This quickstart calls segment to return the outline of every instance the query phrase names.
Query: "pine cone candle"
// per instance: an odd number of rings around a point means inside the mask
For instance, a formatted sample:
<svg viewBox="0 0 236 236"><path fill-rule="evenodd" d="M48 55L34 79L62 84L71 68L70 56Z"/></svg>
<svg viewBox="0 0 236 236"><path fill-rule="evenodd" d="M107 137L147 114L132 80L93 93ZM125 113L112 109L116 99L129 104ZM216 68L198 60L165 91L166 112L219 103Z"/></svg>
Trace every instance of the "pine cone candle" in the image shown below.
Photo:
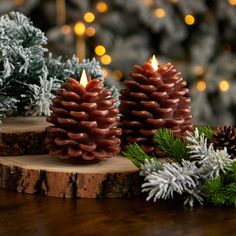
<svg viewBox="0 0 236 236"><path fill-rule="evenodd" d="M190 91L185 87L186 83L182 78L180 72L177 72L173 65L170 63L155 68L149 62L145 62L143 67L137 65L133 67L138 71L129 75L134 79L124 81L124 88L121 92L121 102L120 111L122 115L121 118L121 124L123 135L122 141L123 146L135 142L139 144L146 153L160 154L160 151L156 147L153 140L153 136L156 130L160 128L169 128L176 136L185 137L187 131L189 131L193 129L192 122L191 107L189 104L192 100L186 96Z"/></svg>
<svg viewBox="0 0 236 236"><path fill-rule="evenodd" d="M120 139L117 137L121 135L121 129L116 127L119 121L119 109L114 106L115 99L111 95L112 92L108 89L104 88L103 81L96 79L90 80L86 86L82 86L83 83L69 77L68 82L61 83L64 89L59 90L56 92L57 96L53 100L53 104L51 107L52 115L46 120L54 125L47 128L47 135L46 144L49 151L50 155L59 157L64 160L74 161L89 160L101 160L112 157L112 156L120 151Z"/></svg>
<svg viewBox="0 0 236 236"><path fill-rule="evenodd" d="M235 159L236 157L236 132L235 128L231 127L223 126L225 127L219 127L214 133L212 139L213 145L215 149L223 150L226 146L229 156L230 154L231 159Z"/></svg>

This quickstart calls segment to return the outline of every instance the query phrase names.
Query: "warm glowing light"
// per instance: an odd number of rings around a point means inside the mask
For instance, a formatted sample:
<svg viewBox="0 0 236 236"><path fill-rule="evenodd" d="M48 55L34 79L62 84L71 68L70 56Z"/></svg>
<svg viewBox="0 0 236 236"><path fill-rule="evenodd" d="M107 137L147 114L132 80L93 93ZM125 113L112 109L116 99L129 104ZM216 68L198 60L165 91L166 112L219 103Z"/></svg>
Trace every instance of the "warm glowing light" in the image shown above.
<svg viewBox="0 0 236 236"><path fill-rule="evenodd" d="M89 28L86 28L86 35L89 37L93 37L96 33L96 32L95 28L91 27L87 27Z"/></svg>
<svg viewBox="0 0 236 236"><path fill-rule="evenodd" d="M225 80L222 80L219 84L219 89L223 92L225 92L229 90L230 86L229 82Z"/></svg>
<svg viewBox="0 0 236 236"><path fill-rule="evenodd" d="M202 80L199 80L196 84L196 88L197 90L202 92L205 91L207 86L206 87L206 82Z"/></svg>
<svg viewBox="0 0 236 236"><path fill-rule="evenodd" d="M116 70L114 71L114 75L118 81L119 80L123 77L123 72L120 70Z"/></svg>
<svg viewBox="0 0 236 236"><path fill-rule="evenodd" d="M229 4L232 5L236 5L236 0L228 0Z"/></svg>
<svg viewBox="0 0 236 236"><path fill-rule="evenodd" d="M66 35L70 33L71 31L71 27L68 25L63 25L63 27L62 25L60 29L62 33Z"/></svg>
<svg viewBox="0 0 236 236"><path fill-rule="evenodd" d="M185 23L188 25L193 25L195 23L195 19L193 15L186 15L185 18Z"/></svg>
<svg viewBox="0 0 236 236"><path fill-rule="evenodd" d="M82 22L77 22L74 27L74 31L76 35L80 36L84 35L86 29L84 23Z"/></svg>
<svg viewBox="0 0 236 236"><path fill-rule="evenodd" d="M193 70L195 75L200 76L204 74L204 68L201 66L195 66Z"/></svg>
<svg viewBox="0 0 236 236"><path fill-rule="evenodd" d="M168 0L172 3L177 3L179 1L177 0Z"/></svg>
<svg viewBox="0 0 236 236"><path fill-rule="evenodd" d="M95 18L94 14L91 12L87 12L86 14L85 12L84 19L85 21L89 23L93 22Z"/></svg>
<svg viewBox="0 0 236 236"><path fill-rule="evenodd" d="M83 69L80 80L80 84L85 88L87 86L88 82L87 76L85 70L86 69Z"/></svg>
<svg viewBox="0 0 236 236"><path fill-rule="evenodd" d="M106 78L107 77L109 72L108 71L106 68L101 69L103 70L104 77Z"/></svg>
<svg viewBox="0 0 236 236"><path fill-rule="evenodd" d="M95 47L95 53L99 56L101 56L105 54L106 52L106 50L104 46L100 45L99 45Z"/></svg>
<svg viewBox="0 0 236 236"><path fill-rule="evenodd" d="M155 8L155 16L159 18L163 18L166 14L165 10L161 8L157 8L156 10Z"/></svg>
<svg viewBox="0 0 236 236"><path fill-rule="evenodd" d="M153 4L155 2L152 0L144 0L144 4L145 4L149 6Z"/></svg>
<svg viewBox="0 0 236 236"><path fill-rule="evenodd" d="M156 71L158 69L159 63L154 54L151 60L151 64L154 70Z"/></svg>
<svg viewBox="0 0 236 236"><path fill-rule="evenodd" d="M105 13L108 9L108 5L104 2L98 2L96 6L97 11L101 13Z"/></svg>
<svg viewBox="0 0 236 236"><path fill-rule="evenodd" d="M18 5L24 4L25 2L25 0L15 0L15 4Z"/></svg>
<svg viewBox="0 0 236 236"><path fill-rule="evenodd" d="M106 65L110 64L112 60L111 56L110 56L107 54L103 55L101 58L101 62L105 65Z"/></svg>

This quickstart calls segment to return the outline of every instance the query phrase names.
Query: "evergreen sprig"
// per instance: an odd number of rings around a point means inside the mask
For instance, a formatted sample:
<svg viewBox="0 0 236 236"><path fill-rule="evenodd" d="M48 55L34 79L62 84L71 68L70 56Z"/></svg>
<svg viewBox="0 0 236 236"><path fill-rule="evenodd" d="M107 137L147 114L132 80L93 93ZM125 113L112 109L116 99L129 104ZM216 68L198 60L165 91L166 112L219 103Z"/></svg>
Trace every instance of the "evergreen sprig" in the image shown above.
<svg viewBox="0 0 236 236"><path fill-rule="evenodd" d="M184 204L191 206L196 202L203 204L204 198L216 205L236 206L236 161L230 159L226 148L223 150L214 150L213 145L207 141L211 136L211 129L209 128L199 130L196 128L193 133L188 133L186 141L174 136L170 130L166 129L160 129L155 133L154 138L157 145L164 151L167 156L177 162L169 163L161 163L158 158L147 155L138 144L129 144L123 154L129 158L140 170L140 175L145 176L145 181L142 186L143 192L148 192L147 200L153 198L154 200L161 199L173 198L175 194L182 195L185 199ZM183 160L188 157L190 160Z"/></svg>
<svg viewBox="0 0 236 236"><path fill-rule="evenodd" d="M134 143L126 146L126 149L122 152L124 156L125 156L130 160L139 168L145 163L145 160L155 159L155 157L154 156L150 156L144 152L140 146L136 143Z"/></svg>
<svg viewBox="0 0 236 236"><path fill-rule="evenodd" d="M53 59L51 53L47 58L44 53L48 51L45 47L47 43L47 38L41 30L34 26L28 17L18 12L11 12L8 14L0 16L0 122L3 117L10 115L29 115L34 116L50 114L50 106L56 90L60 88L62 82L66 81L69 76L79 80L83 69L86 69L86 74L92 78L104 80L103 72L99 62L94 59L90 60L88 59L80 61L76 56L68 59L61 57ZM110 89L116 100L115 106L119 106L119 98L117 88L112 88L104 83L107 88Z"/></svg>
<svg viewBox="0 0 236 236"><path fill-rule="evenodd" d="M215 179L207 181L203 188L203 191L207 198L207 200L215 205L221 205L232 206L236 207L236 163L235 161L232 165L231 171L230 171L226 174L219 177Z"/></svg>
<svg viewBox="0 0 236 236"><path fill-rule="evenodd" d="M154 140L157 145L168 157L173 159L174 160L179 163L184 159L188 159L189 157L187 150L185 141L181 139L178 137L174 137L173 133L168 129L159 129L154 135Z"/></svg>
<svg viewBox="0 0 236 236"><path fill-rule="evenodd" d="M214 132L213 129L208 126L198 126L197 129L198 127L199 135L205 134L204 135L207 139L209 141L211 140Z"/></svg>

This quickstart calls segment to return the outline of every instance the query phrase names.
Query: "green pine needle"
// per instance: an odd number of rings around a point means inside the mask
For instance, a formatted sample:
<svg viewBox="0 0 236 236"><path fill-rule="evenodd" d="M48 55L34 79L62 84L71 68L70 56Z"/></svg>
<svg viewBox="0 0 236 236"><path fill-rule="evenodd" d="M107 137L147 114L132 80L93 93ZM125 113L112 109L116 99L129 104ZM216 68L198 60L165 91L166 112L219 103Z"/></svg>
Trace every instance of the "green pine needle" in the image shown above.
<svg viewBox="0 0 236 236"><path fill-rule="evenodd" d="M209 202L213 203L215 205L219 205L232 206L236 207L236 163L235 161L232 165L232 170L228 172L228 173L213 180L208 181L203 187L203 191L206 195Z"/></svg>
<svg viewBox="0 0 236 236"><path fill-rule="evenodd" d="M211 140L214 132L213 129L208 126L201 126L197 127L199 131L199 135L205 134L204 135L207 139L209 141Z"/></svg>
<svg viewBox="0 0 236 236"><path fill-rule="evenodd" d="M232 164L231 168L232 170L232 172L235 176L235 180L236 178L236 162L235 160Z"/></svg>
<svg viewBox="0 0 236 236"><path fill-rule="evenodd" d="M143 163L144 165L145 159L151 159L156 157L147 155L137 143L134 143L132 144L127 145L126 150L122 152L124 156L125 156L130 160L139 168L140 168Z"/></svg>
<svg viewBox="0 0 236 236"><path fill-rule="evenodd" d="M174 137L173 133L168 129L159 129L154 135L154 140L158 147L170 158L180 163L184 159L188 159L189 156L187 151L186 144L183 140L177 137Z"/></svg>
<svg viewBox="0 0 236 236"><path fill-rule="evenodd" d="M213 180L208 181L205 185L204 184L203 190L207 197L208 201L214 204L215 205L224 205L226 202L226 197L224 194L224 190L222 181L222 177L221 179L220 177Z"/></svg>
<svg viewBox="0 0 236 236"><path fill-rule="evenodd" d="M229 205L234 205L232 206L236 207L236 182L232 183L227 186L226 192L226 195L228 199Z"/></svg>

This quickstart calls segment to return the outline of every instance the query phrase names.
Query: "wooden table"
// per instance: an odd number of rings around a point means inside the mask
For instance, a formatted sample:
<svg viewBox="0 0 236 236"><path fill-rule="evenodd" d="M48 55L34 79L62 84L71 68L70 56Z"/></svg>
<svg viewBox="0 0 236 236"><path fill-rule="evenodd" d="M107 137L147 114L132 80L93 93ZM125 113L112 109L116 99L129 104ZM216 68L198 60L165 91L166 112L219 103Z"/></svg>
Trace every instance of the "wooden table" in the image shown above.
<svg viewBox="0 0 236 236"><path fill-rule="evenodd" d="M136 236L143 235L147 236L152 235L197 235L210 235L219 236L223 235L227 236L236 235L236 209L230 208L204 207L197 207L193 209L185 208L179 203L160 201L156 203L146 202L145 199L139 198L94 200L96 199L65 199L39 196L16 193L0 190L0 235L3 236L24 236L31 235L36 236L40 235L44 236L53 235L57 236L62 235L70 236L75 235L102 235L113 236L134 235Z"/></svg>

